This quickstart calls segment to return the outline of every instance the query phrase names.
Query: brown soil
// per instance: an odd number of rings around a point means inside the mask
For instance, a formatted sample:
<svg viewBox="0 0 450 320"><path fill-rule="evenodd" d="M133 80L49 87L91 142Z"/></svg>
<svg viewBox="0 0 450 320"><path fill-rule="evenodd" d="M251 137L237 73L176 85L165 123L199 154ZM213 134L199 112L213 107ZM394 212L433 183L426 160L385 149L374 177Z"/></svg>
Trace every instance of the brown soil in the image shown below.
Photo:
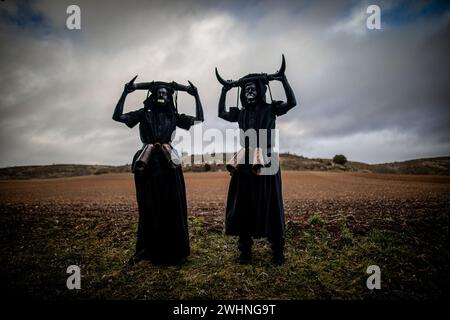
<svg viewBox="0 0 450 320"><path fill-rule="evenodd" d="M381 230L389 236L417 249L417 256L432 267L427 280L436 293L446 289L439 284L448 269L448 235L450 184L450 176L317 172L283 171L282 176L286 221L293 248L305 246L300 240L304 230L315 230L311 223L311 217L320 217L322 227L333 237L339 237L343 227L347 228L356 236L367 236L372 229ZM0 212L1 234L4 240L2 255L16 255L18 251L27 249L28 242L39 241L39 232L50 235L53 229L72 234L78 229L97 230L96 236L113 236L116 242L127 248L135 232L129 228L136 224L137 214L133 176L127 173L120 173L78 177L35 180L0 180ZM226 172L206 172L202 173L185 173L190 220L197 217L201 220L201 235L220 234L223 229L223 221L229 176ZM12 260L15 256L1 256L2 260L13 262L3 267L6 273L14 273L13 269L27 262L25 255L17 263ZM430 297L429 292L419 296ZM411 295L416 288L409 288ZM43 249L44 255L49 253ZM33 252L39 257L38 251Z"/></svg>

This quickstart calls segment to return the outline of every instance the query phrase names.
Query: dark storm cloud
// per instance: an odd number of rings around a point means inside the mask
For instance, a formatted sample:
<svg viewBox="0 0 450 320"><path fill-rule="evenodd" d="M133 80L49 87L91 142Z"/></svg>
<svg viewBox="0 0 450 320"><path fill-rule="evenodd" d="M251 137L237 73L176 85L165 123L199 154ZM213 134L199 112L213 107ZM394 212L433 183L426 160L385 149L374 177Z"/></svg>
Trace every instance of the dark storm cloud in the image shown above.
<svg viewBox="0 0 450 320"><path fill-rule="evenodd" d="M366 10L369 3L325 1L276 3L272 1L226 2L214 3L194 1L167 2L78 1L82 16L82 31L70 31L65 28L67 1L43 1L20 4L1 1L0 48L0 140L0 166L47 163L129 163L131 154L140 146L137 128L131 130L111 120L112 111L126 81L138 73L138 82L159 79L186 83L188 78L198 86L205 109L206 122L203 129L236 127L217 118L217 101L221 90L212 70L217 66L225 78L237 78L249 72L273 72L278 69L282 51L287 57L287 75L297 95L299 106L288 115L278 119L281 139L281 150L312 156L330 157L337 153L345 153L348 158L370 162L388 161L449 154L449 137L449 26L450 16L448 7L429 2L410 4L403 2L378 2L382 9L382 30L370 31L365 28ZM141 107L146 93L138 92L128 96L126 104L126 111ZM192 97L180 95L180 109L187 113L194 113ZM274 98L284 98L279 84L273 83ZM227 105L235 105L236 93L231 92Z"/></svg>

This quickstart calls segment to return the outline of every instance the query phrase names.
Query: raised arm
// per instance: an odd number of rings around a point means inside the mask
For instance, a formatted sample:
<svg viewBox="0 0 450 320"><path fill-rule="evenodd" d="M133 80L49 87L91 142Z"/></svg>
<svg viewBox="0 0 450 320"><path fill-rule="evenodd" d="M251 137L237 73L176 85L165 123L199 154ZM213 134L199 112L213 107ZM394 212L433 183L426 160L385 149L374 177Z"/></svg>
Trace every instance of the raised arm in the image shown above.
<svg viewBox="0 0 450 320"><path fill-rule="evenodd" d="M291 109L295 107L297 103L294 92L293 91L285 75L283 74L279 80L282 84L284 89L287 100L286 102L282 102L274 105L275 111L277 116L285 114Z"/></svg>
<svg viewBox="0 0 450 320"><path fill-rule="evenodd" d="M174 83L178 87L174 87L181 91L185 91L194 97L196 107L195 116L191 116L183 114L178 114L177 122L177 126L184 129L189 130L189 128L197 122L204 122L204 117L202 104L199 96L197 88L189 81L190 86L184 86Z"/></svg>
<svg viewBox="0 0 450 320"><path fill-rule="evenodd" d="M134 79L126 84L123 92L117 103L113 114L112 119L119 122L124 123L131 128L135 126L139 122L140 118L140 110L130 112L123 114L124 103L127 95L135 90L133 84Z"/></svg>
<svg viewBox="0 0 450 320"><path fill-rule="evenodd" d="M125 119L124 118L123 112L124 104L127 94L124 90L123 92L117 103L113 114L112 119L119 122L124 122Z"/></svg>
<svg viewBox="0 0 450 320"><path fill-rule="evenodd" d="M226 106L225 108L226 101L226 97L227 93L231 88L232 87L223 86L222 88L221 95L219 100L218 109L218 116L223 119L230 122L235 122L238 120L239 108L237 107L230 107L230 111L226 111Z"/></svg>
<svg viewBox="0 0 450 320"><path fill-rule="evenodd" d="M198 121L202 122L204 121L204 117L202 104L199 96L197 88L189 81L188 81L190 85L187 90L187 92L193 96L195 100L196 108L196 114L194 120L194 121Z"/></svg>

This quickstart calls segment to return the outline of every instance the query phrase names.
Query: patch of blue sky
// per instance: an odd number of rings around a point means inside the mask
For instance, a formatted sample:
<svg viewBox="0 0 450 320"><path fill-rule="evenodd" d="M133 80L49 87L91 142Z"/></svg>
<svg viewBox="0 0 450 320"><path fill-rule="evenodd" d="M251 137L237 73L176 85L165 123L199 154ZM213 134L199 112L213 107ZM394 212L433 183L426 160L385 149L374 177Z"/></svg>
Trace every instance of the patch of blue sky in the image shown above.
<svg viewBox="0 0 450 320"><path fill-rule="evenodd" d="M427 1L403 1L394 2L392 6L383 11L383 5L380 5L381 11L382 21L388 24L392 27L400 27L406 25L413 24L418 21L430 19L435 19L444 16L450 9L450 1L435 0Z"/></svg>
<svg viewBox="0 0 450 320"><path fill-rule="evenodd" d="M16 9L12 11L13 10L7 10L0 5L0 17L3 25L14 28L18 31L32 32L35 36L43 36L47 35L52 32L51 24L43 12L36 11L32 3L34 2L27 0L29 1L19 1L15 2Z"/></svg>

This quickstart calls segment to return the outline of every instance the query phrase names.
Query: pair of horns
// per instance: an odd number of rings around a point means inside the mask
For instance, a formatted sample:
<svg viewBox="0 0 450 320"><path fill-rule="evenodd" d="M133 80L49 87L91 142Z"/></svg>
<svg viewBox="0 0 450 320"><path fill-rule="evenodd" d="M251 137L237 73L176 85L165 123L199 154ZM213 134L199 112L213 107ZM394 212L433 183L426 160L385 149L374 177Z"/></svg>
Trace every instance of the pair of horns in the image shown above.
<svg viewBox="0 0 450 320"><path fill-rule="evenodd" d="M264 78L269 81L273 80L283 75L284 75L286 67L285 58L283 53L282 58L282 62L281 66L279 70L273 74L265 74L257 75L250 77L245 77L235 81L231 80L224 80L220 75L216 67L215 71L217 79L223 86L234 87L240 86L243 84L253 80L261 80L259 79Z"/></svg>
<svg viewBox="0 0 450 320"><path fill-rule="evenodd" d="M188 80L189 85L188 86L180 84L176 82L169 82L157 81L147 82L137 83L135 84L134 82L137 77L137 75L127 84L131 86L132 86L137 90L149 90L151 91L158 87L163 86L168 88L174 91L186 91L191 87L196 87L189 81Z"/></svg>

